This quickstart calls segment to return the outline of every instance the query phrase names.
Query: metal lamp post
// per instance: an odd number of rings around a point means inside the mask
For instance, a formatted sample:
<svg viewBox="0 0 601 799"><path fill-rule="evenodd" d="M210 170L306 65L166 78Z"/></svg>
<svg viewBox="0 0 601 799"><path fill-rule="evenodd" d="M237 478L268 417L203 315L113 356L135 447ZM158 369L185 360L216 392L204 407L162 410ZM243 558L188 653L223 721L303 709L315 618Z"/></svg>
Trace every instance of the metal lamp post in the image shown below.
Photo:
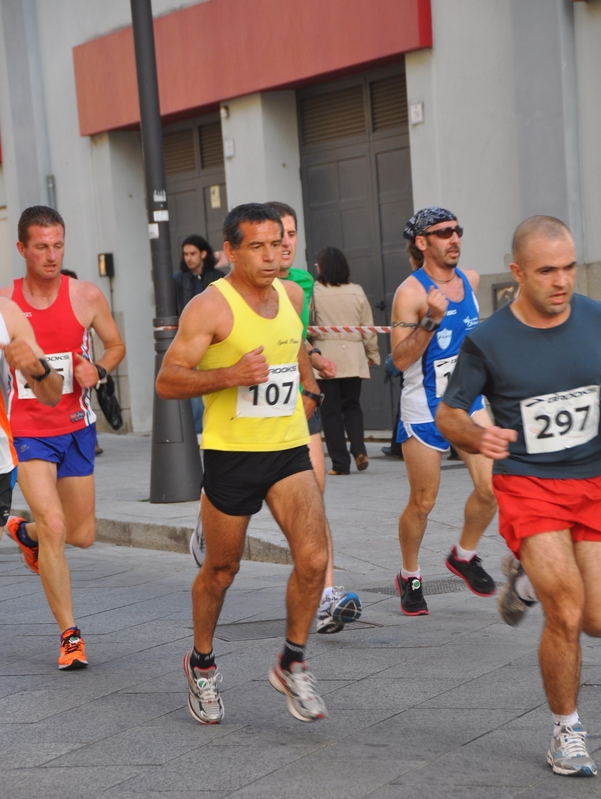
<svg viewBox="0 0 601 799"><path fill-rule="evenodd" d="M175 335L178 323L172 274L169 218L166 187L151 0L131 0L131 5L135 50L147 199L147 208L155 297L156 317L153 321L155 346L155 379L161 366L164 354ZM190 401L161 400L154 391L150 503L190 501L199 498L202 469Z"/></svg>

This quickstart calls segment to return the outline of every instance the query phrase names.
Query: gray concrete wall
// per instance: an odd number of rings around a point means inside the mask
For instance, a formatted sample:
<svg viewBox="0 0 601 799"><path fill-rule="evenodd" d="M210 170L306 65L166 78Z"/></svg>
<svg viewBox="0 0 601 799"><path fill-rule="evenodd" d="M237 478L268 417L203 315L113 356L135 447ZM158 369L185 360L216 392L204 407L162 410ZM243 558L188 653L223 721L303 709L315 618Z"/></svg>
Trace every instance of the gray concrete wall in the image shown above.
<svg viewBox="0 0 601 799"><path fill-rule="evenodd" d="M406 65L409 104L424 102L424 123L410 126L412 177L415 210L435 203L451 208L465 228L461 265L484 274L503 273L512 233L520 218L516 126L510 53L512 45L511 8L509 0L432 0L433 30L433 49L407 54Z"/></svg>
<svg viewBox="0 0 601 799"><path fill-rule="evenodd" d="M576 65L574 35L574 5L566 0L511 0L512 44L511 54L513 66L521 217L525 218L537 214L549 214L560 218L569 226L574 236L579 262L584 259L584 235L582 207Z"/></svg>
<svg viewBox="0 0 601 799"><path fill-rule="evenodd" d="M18 217L25 206L48 203L46 175L55 175L57 206L66 223L65 267L75 270L82 279L94 281L111 301L108 280L98 277L97 253L109 251L115 254L114 306L125 336L129 355L118 376L128 426L141 433L151 430L154 361L152 339L153 295L150 250L146 226L144 182L138 134L112 134L95 141L79 135L72 52L73 46L132 23L129 3L122 0L104 0L100 3L89 0L0 0L0 113L8 220L2 222L6 240L15 243ZM0 254L0 279L3 285L24 273L24 265L13 245ZM194 3L199 0L152 0L155 17Z"/></svg>
<svg viewBox="0 0 601 799"><path fill-rule="evenodd" d="M295 267L306 268L304 218L300 169L300 156L295 92L291 91L257 93L224 103L230 115L222 121L223 139L233 139L235 155L225 160L225 166L228 202L230 209L241 203L275 200L287 203L296 210L298 218L298 246Z"/></svg>
<svg viewBox="0 0 601 799"><path fill-rule="evenodd" d="M601 165L601 151L599 135L601 128L601 0L593 1L574 4L576 73L578 81L577 92L580 144L584 240L584 251L583 260L591 264L601 261L601 192L600 187Z"/></svg>

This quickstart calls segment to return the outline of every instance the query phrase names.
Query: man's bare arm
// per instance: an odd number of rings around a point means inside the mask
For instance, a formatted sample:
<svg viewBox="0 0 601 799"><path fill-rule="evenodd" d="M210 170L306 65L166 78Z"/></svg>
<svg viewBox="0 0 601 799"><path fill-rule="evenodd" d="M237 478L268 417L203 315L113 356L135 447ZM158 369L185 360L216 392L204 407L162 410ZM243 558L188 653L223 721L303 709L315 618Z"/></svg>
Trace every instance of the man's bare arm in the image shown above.
<svg viewBox="0 0 601 799"><path fill-rule="evenodd" d="M393 303L391 341L393 362L398 369L403 372L423 355L434 334L419 326L421 319L428 313L436 322L440 322L444 318L448 302L445 296L437 289L431 288L424 301L422 286L414 278L410 278L397 289Z"/></svg>
<svg viewBox="0 0 601 799"><path fill-rule="evenodd" d="M320 394L320 389L315 379L306 347L304 341L302 341L298 356L300 383L302 388L308 391L316 394ZM316 406L316 402L309 397L302 395L303 404L307 418L311 416Z"/></svg>
<svg viewBox="0 0 601 799"><path fill-rule="evenodd" d="M102 343L104 348L101 356L96 362L105 368L107 372L111 372L125 357L125 346L118 328L114 320L109 306L103 293L93 284L88 284L94 287L94 314L91 325Z"/></svg>
<svg viewBox="0 0 601 799"><path fill-rule="evenodd" d="M162 399L186 399L237 386L252 385L266 382L268 378L268 366L261 347L247 353L233 366L205 371L195 370L214 338L220 321L220 313L224 310L218 297L208 289L190 301L180 317L178 331L164 357L163 363L156 382L157 392Z"/></svg>
<svg viewBox="0 0 601 799"><path fill-rule="evenodd" d="M44 357L44 353L37 343L32 326L16 304L10 300L0 300L0 307L10 338L10 343L4 347L5 356L10 366L21 371L38 400L45 405L56 406L62 397L63 379L61 375L53 369L42 381L33 379L44 375L45 369L39 359Z"/></svg>
<svg viewBox="0 0 601 799"><path fill-rule="evenodd" d="M495 460L506 459L509 455L508 444L517 440L517 431L501 428L494 426L485 428L477 425L465 410L450 407L442 400L439 405L436 417L436 424L441 434L455 446L469 453L475 454L479 453L488 458Z"/></svg>

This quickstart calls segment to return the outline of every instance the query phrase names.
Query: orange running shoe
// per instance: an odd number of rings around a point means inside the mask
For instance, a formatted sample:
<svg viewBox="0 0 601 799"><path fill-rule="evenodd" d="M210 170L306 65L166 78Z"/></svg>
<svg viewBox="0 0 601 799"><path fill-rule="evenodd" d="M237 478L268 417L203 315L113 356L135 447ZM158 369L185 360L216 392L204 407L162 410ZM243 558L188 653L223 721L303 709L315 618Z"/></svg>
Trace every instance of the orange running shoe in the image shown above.
<svg viewBox="0 0 601 799"><path fill-rule="evenodd" d="M17 533L20 523L28 521L20 517L10 516L6 525L7 534L20 546L22 558L26 566L35 573L39 575L38 554L38 547L29 547L22 543L18 537Z"/></svg>
<svg viewBox="0 0 601 799"><path fill-rule="evenodd" d="M81 637L80 630L74 626L66 630L61 636L60 655L58 661L58 666L60 670L72 670L85 668L88 664L85 653L84 641Z"/></svg>

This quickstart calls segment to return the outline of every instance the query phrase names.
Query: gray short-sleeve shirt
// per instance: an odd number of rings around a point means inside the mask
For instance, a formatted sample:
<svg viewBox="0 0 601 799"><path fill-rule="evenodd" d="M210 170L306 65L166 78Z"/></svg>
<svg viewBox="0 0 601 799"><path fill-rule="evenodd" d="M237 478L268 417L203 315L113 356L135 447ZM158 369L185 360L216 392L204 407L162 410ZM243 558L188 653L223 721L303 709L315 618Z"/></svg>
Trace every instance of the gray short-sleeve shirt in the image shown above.
<svg viewBox="0 0 601 799"><path fill-rule="evenodd" d="M463 343L456 367L442 400L448 406L468 411L476 396L483 394L488 398L497 426L518 431L518 441L509 445L510 457L494 463L494 473L553 478L587 478L601 475L601 437L599 433L599 400L601 381L601 303L575 293L572 299L570 316L562 325L545 329L530 327L519 321L508 306L502 308L469 334Z"/></svg>

